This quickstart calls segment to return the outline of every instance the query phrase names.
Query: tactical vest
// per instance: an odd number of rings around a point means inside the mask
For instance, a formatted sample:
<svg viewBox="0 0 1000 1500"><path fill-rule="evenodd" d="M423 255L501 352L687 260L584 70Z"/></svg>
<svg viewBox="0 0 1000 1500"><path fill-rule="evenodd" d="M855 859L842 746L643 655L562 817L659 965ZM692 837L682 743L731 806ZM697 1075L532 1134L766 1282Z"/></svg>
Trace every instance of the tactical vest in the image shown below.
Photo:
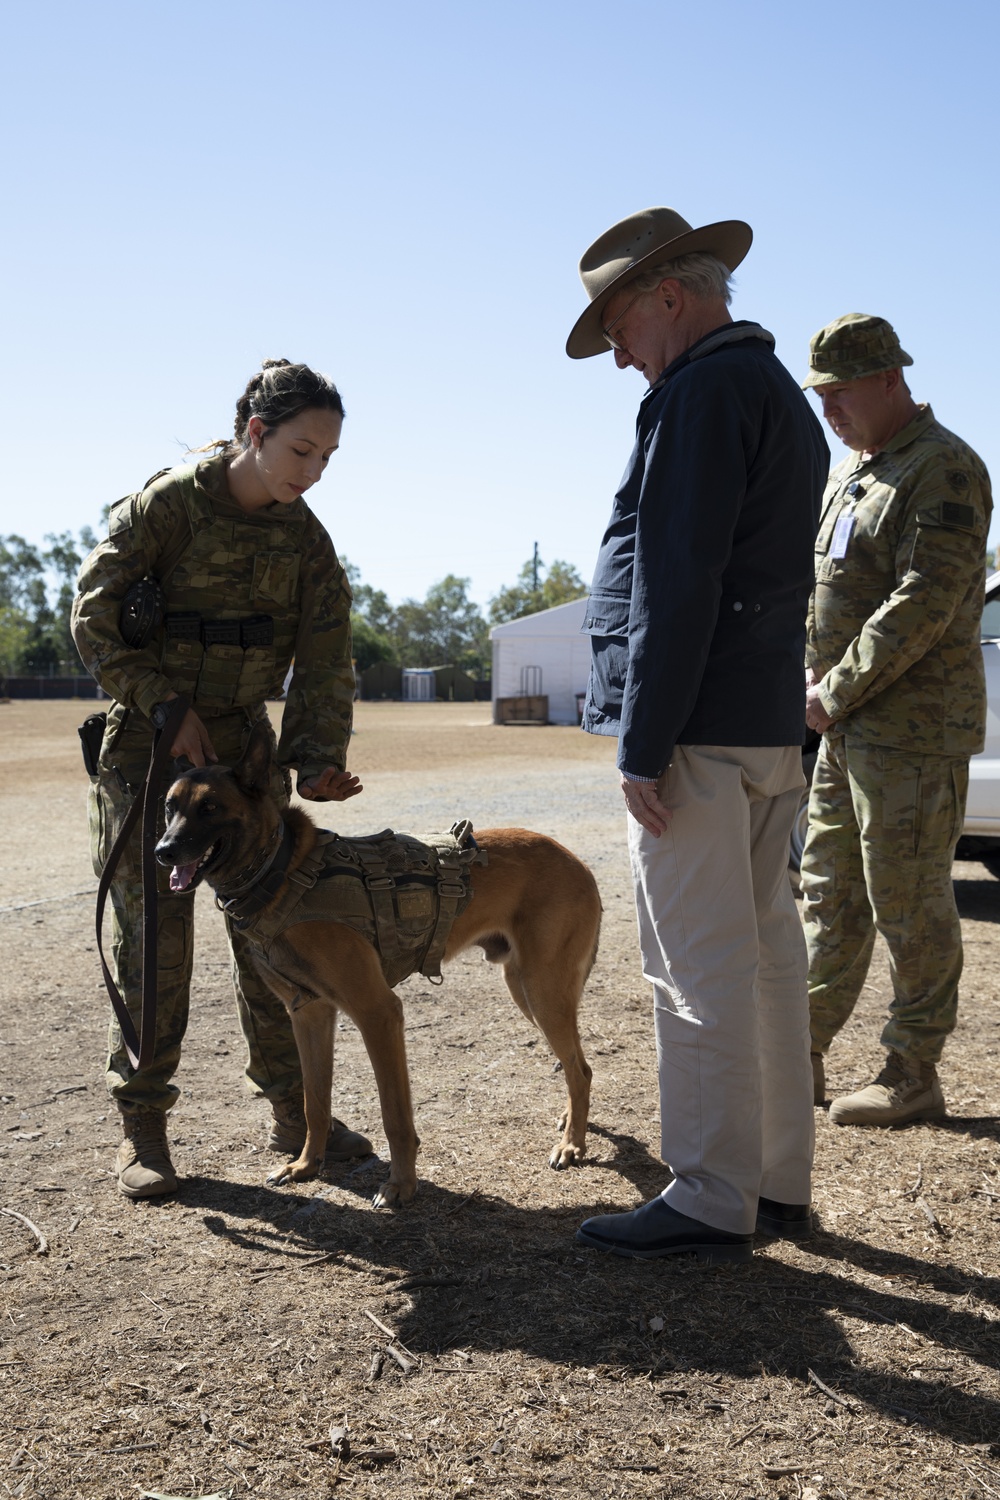
<svg viewBox="0 0 1000 1500"><path fill-rule="evenodd" d="M281 895L262 911L240 916L240 901L218 901L233 923L268 962L273 943L288 926L309 921L337 922L355 929L377 950L385 979L391 987L417 971L432 980L441 978L441 961L452 925L472 898L470 865L487 863L487 852L477 847L470 821L457 822L448 833L432 834L423 839L389 830L368 837L348 838L319 829L316 844L302 863L288 874Z"/></svg>
<svg viewBox="0 0 1000 1500"><path fill-rule="evenodd" d="M199 471L220 459L182 471L172 470L164 477L181 492L190 525L190 538L164 584L168 612L160 633L161 669L178 693L190 696L198 712L210 714L254 706L267 698L279 696L293 655L298 627L303 527L290 517L280 524L265 517L217 515L210 492L199 482Z"/></svg>

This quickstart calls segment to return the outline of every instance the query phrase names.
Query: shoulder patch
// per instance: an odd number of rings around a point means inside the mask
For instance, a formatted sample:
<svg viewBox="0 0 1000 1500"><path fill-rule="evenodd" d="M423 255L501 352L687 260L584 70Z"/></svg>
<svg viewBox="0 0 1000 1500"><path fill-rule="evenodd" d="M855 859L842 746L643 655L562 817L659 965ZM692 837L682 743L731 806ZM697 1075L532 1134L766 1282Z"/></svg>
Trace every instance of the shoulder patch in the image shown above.
<svg viewBox="0 0 1000 1500"><path fill-rule="evenodd" d="M963 470L952 470L946 472L945 478L950 487L958 494L964 493L969 487L970 481L968 473Z"/></svg>
<svg viewBox="0 0 1000 1500"><path fill-rule="evenodd" d="M972 531L975 526L975 509L970 505L944 500L941 504L941 525Z"/></svg>
<svg viewBox="0 0 1000 1500"><path fill-rule="evenodd" d="M132 504L135 495L128 495L113 503L110 510L108 524L108 531L109 539L131 528L132 522Z"/></svg>
<svg viewBox="0 0 1000 1500"><path fill-rule="evenodd" d="M942 500L938 504L926 506L919 511L916 518L918 526L929 526L971 532L976 531L976 512L973 506L955 501Z"/></svg>
<svg viewBox="0 0 1000 1500"><path fill-rule="evenodd" d="M955 499L943 499L936 505L924 505L915 517L919 526L943 526L950 531L976 531L976 505L962 505Z"/></svg>

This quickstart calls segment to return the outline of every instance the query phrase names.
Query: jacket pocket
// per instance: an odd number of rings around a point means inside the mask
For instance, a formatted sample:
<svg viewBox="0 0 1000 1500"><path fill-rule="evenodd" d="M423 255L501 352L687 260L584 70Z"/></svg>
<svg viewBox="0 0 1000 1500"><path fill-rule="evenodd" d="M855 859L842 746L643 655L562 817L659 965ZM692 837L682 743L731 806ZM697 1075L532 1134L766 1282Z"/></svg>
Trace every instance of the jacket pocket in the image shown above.
<svg viewBox="0 0 1000 1500"><path fill-rule="evenodd" d="M276 660L276 650L272 647L248 647L243 652L237 688L233 702L235 707L246 707L262 701L275 690Z"/></svg>
<svg viewBox="0 0 1000 1500"><path fill-rule="evenodd" d="M254 600L289 608L295 603L298 591L300 556L297 552L263 552L255 555L252 591Z"/></svg>
<svg viewBox="0 0 1000 1500"><path fill-rule="evenodd" d="M628 633L631 601L624 596L594 595L589 601L581 632L591 636L591 664L587 697L584 710L584 728L590 728L608 721L619 721L629 662Z"/></svg>
<svg viewBox="0 0 1000 1500"><path fill-rule="evenodd" d="M193 696L198 683L204 654L204 647L200 641L167 638L162 663L162 672L178 695Z"/></svg>
<svg viewBox="0 0 1000 1500"><path fill-rule="evenodd" d="M198 705L207 709L223 710L232 707L242 668L243 649L239 646L215 643L204 648L201 669L198 679L196 698Z"/></svg>
<svg viewBox="0 0 1000 1500"><path fill-rule="evenodd" d="M631 600L625 596L603 595L592 595L589 600L581 631L585 634L602 637L627 638L631 608Z"/></svg>

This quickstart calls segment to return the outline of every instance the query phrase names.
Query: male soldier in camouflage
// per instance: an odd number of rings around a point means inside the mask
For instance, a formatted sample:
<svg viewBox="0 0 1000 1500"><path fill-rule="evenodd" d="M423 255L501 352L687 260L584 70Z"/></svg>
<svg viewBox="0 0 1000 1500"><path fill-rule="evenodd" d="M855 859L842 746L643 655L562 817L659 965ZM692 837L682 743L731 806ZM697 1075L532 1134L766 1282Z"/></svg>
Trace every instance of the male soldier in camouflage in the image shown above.
<svg viewBox="0 0 1000 1500"><path fill-rule="evenodd" d="M888 1052L885 1065L871 1085L833 1101L829 1115L836 1124L894 1125L944 1116L945 1105L935 1066L955 1022L963 947L951 876L955 846L962 827L970 759L984 744L986 699L979 638L991 497L988 473L974 450L935 421L930 407L914 403L901 370L912 363L886 320L851 313L813 336L806 388L815 388L831 428L853 452L829 476L816 546L816 587L810 604L807 647L807 724L824 735L812 786L801 876L808 952L815 1101L825 1099L824 1054L852 1011L867 975L876 928L888 944L894 996L882 1041Z"/></svg>
<svg viewBox="0 0 1000 1500"><path fill-rule="evenodd" d="M238 402L235 440L220 455L161 474L111 509L108 539L92 552L81 569L73 615L74 639L89 671L113 699L90 797L93 859L99 873L149 766L152 727L163 723L165 703L182 693L192 702L171 750L196 764L237 762L254 723L267 718L264 699L277 697L294 656L272 791L287 803L294 768L300 794L311 800L341 800L361 787L344 769L353 711L349 586L327 533L300 497L319 478L338 442L344 409L335 385L301 365L269 360ZM159 866L158 1009L154 1060L141 1071L132 1070L117 1023L111 1025L106 1082L122 1116L124 1139L118 1153L119 1188L130 1198L156 1196L177 1187L166 1138L165 1115L180 1093L172 1083L187 1022L193 951L193 889L170 890L167 872ZM230 928L234 987L248 1050L246 1073L251 1091L268 1099L275 1117L268 1143L272 1149L299 1152L305 1135L301 1073L289 1017L254 968L245 938ZM141 1010L141 830L137 826L112 883L114 964L119 986L137 1026ZM120 628L123 599L131 584L148 576L159 580L167 610L144 646L127 645ZM367 1154L369 1141L334 1120L327 1155L339 1158Z"/></svg>

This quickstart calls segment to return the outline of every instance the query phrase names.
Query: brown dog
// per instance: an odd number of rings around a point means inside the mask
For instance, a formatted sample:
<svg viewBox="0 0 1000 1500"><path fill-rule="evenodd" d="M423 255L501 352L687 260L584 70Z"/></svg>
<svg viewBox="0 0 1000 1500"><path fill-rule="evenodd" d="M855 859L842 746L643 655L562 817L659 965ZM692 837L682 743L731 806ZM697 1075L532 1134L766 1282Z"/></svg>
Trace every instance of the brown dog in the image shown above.
<svg viewBox="0 0 1000 1500"><path fill-rule="evenodd" d="M591 1074L581 1047L576 1011L597 950L601 905L595 880L586 865L549 837L519 829L494 829L475 835L489 862L471 866L472 899L453 924L443 955L445 962L477 943L490 961L501 963L510 994L523 1013L541 1029L564 1069L569 1105L549 1165L560 1169L584 1158ZM338 1008L358 1026L374 1069L391 1160L390 1176L374 1199L376 1206L406 1202L415 1194L417 1147L405 1051L402 1003L386 981L376 948L331 911L328 920L301 921L284 929L258 958L260 971L290 1012L304 1079L307 1137L300 1157L268 1178L276 1182L314 1178L322 1164L330 1121L334 1033ZM267 870L266 853L284 843L292 850L285 872L263 889L275 903L317 842L317 827L301 809L280 809L269 792L270 746L266 731L253 731L243 760L233 770L217 766L185 772L170 788L166 801L167 828L155 851L161 863L174 865L173 888L186 890L204 877L221 898L246 889L248 872Z"/></svg>

